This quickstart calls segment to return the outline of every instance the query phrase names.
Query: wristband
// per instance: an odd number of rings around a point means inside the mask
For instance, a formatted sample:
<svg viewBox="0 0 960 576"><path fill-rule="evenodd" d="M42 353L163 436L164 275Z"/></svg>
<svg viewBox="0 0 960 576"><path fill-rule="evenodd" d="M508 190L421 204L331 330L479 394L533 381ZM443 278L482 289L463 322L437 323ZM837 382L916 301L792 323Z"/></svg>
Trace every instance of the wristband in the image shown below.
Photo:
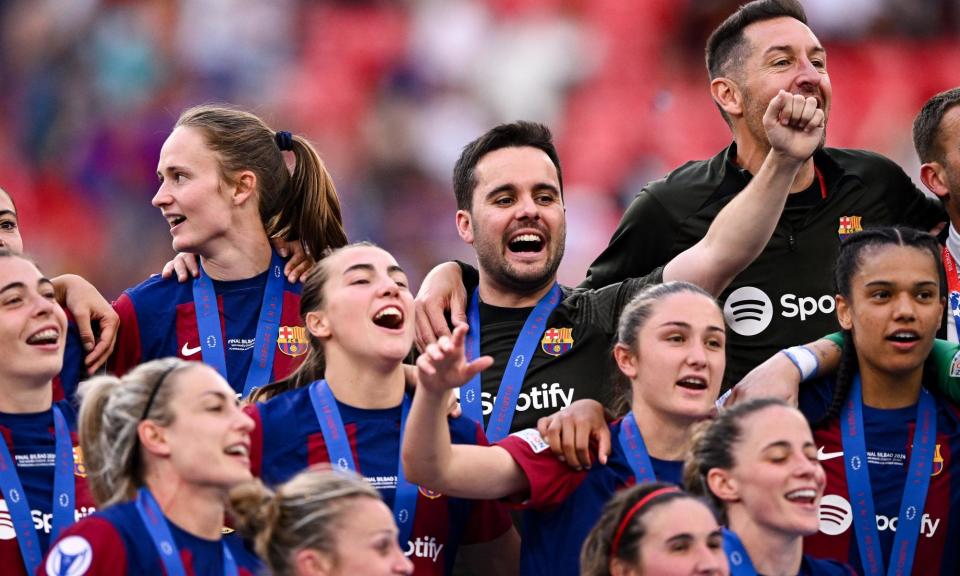
<svg viewBox="0 0 960 576"><path fill-rule="evenodd" d="M799 370L801 377L801 382L804 382L816 375L819 369L819 361L815 353L805 346L795 346L781 350L781 351Z"/></svg>

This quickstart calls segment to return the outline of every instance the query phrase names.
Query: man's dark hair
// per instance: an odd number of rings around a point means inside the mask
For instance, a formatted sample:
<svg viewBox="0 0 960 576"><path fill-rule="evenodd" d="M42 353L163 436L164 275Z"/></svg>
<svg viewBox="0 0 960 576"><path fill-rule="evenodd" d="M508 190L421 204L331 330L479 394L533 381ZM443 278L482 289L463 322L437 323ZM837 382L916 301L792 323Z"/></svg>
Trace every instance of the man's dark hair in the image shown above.
<svg viewBox="0 0 960 576"><path fill-rule="evenodd" d="M747 56L749 48L743 30L751 24L783 17L793 18L806 25L807 21L805 11L802 5L797 0L755 0L742 6L715 29L708 39L705 52L708 75L710 80L723 76L728 77L735 77ZM730 125L729 116L721 109L724 120Z"/></svg>
<svg viewBox="0 0 960 576"><path fill-rule="evenodd" d="M943 163L945 154L940 137L940 129L943 118L949 109L960 104L960 88L954 88L935 95L924 104L913 123L913 139L915 148L921 163L936 162Z"/></svg>
<svg viewBox="0 0 960 576"><path fill-rule="evenodd" d="M458 209L470 211L472 206L473 191L477 184L474 171L477 164L486 154L506 147L532 147L543 151L550 159L556 168L559 186L562 194L562 176L560 163L550 130L542 124L524 121L519 121L509 124L500 124L465 146L455 165L453 173L453 183Z"/></svg>

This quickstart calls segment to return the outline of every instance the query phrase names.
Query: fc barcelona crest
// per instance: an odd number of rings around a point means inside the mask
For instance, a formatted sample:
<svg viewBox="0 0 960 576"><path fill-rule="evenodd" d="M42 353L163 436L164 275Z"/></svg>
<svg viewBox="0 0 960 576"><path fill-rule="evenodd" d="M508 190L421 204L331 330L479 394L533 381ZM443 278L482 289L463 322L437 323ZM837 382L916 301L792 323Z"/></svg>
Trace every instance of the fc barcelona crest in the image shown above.
<svg viewBox="0 0 960 576"><path fill-rule="evenodd" d="M559 356L565 353L571 349L574 343L572 335L572 328L549 328L545 332L541 342L541 347L544 352L552 356Z"/></svg>
<svg viewBox="0 0 960 576"><path fill-rule="evenodd" d="M941 445L936 443L935 453L933 461L932 471L931 476L936 476L940 474L943 470L944 466L944 460L941 453Z"/></svg>
<svg viewBox="0 0 960 576"><path fill-rule="evenodd" d="M78 446L74 446L73 449L74 471L74 475L86 479L87 473L81 448Z"/></svg>
<svg viewBox="0 0 960 576"><path fill-rule="evenodd" d="M419 492L425 497L431 500L437 499L442 496L442 493L436 491L430 490L421 486L422 487L418 487Z"/></svg>
<svg viewBox="0 0 960 576"><path fill-rule="evenodd" d="M863 230L861 223L861 216L843 216L839 218L838 236L842 240L848 236Z"/></svg>
<svg viewBox="0 0 960 576"><path fill-rule="evenodd" d="M280 351L287 355L294 357L300 356L308 352L309 344L305 327L293 326L294 327L285 326L280 326L278 333L277 344Z"/></svg>

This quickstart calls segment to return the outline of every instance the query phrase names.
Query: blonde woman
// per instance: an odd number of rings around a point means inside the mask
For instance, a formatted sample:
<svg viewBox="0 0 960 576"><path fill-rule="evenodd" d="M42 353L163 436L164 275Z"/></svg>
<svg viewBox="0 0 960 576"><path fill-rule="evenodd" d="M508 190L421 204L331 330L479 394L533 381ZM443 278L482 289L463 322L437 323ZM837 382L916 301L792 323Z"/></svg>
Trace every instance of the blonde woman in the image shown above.
<svg viewBox="0 0 960 576"><path fill-rule="evenodd" d="M226 495L230 489L251 479L249 449L253 422L240 409L233 389L210 367L173 358L144 363L121 379L105 375L81 384L80 434L91 490L101 510L65 531L48 555L45 565L48 574L160 575L193 574L255 575L260 564L235 535L222 536Z"/></svg>
<svg viewBox="0 0 960 576"><path fill-rule="evenodd" d="M397 541L398 530L390 510L383 502L378 492L360 477L349 473L327 469L311 469L298 474L272 492L257 481L231 491L230 499L231 511L240 532L250 539L274 576L375 576L410 575L414 565L404 554Z"/></svg>

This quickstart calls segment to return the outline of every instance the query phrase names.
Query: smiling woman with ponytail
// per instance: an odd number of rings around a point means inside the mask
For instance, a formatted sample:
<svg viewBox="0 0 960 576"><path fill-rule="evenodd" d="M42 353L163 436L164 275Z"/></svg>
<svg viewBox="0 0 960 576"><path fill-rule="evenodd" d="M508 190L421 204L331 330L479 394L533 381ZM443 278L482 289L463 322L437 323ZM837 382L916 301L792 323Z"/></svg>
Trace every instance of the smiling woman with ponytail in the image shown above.
<svg viewBox="0 0 960 576"><path fill-rule="evenodd" d="M256 482L238 487L230 493L231 511L238 531L249 539L274 576L387 576L412 574L413 565L397 543L397 529L390 510L383 502L378 492L360 477L349 473L315 468L300 473L273 491Z"/></svg>
<svg viewBox="0 0 960 576"><path fill-rule="evenodd" d="M83 452L88 455L85 471L99 511L65 530L44 561L47 574L141 576L196 574L234 576L254 576L261 563L245 549L237 535L223 535L227 491L251 480L249 451L252 420L242 412L230 387L211 367L172 358L145 363L121 378L100 376L81 383L80 435Z"/></svg>

